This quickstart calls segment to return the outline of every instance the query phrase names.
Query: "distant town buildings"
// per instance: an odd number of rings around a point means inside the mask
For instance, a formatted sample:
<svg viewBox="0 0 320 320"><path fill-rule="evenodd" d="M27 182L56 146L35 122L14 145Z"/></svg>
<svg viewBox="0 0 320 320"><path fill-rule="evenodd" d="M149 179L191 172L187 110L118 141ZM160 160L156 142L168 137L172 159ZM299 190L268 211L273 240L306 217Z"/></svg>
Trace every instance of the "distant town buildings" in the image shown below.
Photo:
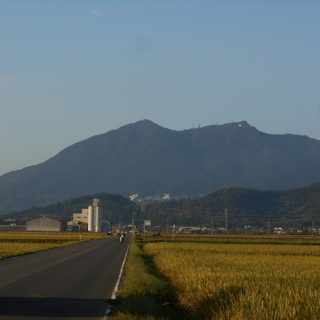
<svg viewBox="0 0 320 320"><path fill-rule="evenodd" d="M102 213L100 205L99 199L93 199L93 201L92 205L89 205L88 208L82 209L81 213L73 213L73 220L69 221L68 224L68 229L72 229L79 228L86 230L90 232L101 232L102 230Z"/></svg>
<svg viewBox="0 0 320 320"><path fill-rule="evenodd" d="M181 200L187 198L189 198L189 195L172 195L168 194L152 195L144 195L142 196L138 194L133 194L129 196L129 199L134 202L139 204L140 203L148 203L161 202L175 200Z"/></svg>

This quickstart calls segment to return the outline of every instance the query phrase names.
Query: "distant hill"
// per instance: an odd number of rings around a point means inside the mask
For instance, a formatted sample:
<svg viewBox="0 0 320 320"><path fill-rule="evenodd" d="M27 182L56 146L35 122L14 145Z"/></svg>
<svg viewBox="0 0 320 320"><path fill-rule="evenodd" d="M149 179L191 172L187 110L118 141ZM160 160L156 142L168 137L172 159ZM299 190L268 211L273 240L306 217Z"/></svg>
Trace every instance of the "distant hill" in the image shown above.
<svg viewBox="0 0 320 320"><path fill-rule="evenodd" d="M314 223L314 227L320 227L320 182L306 187L287 190L281 190L263 191L254 189L230 188L219 190L197 199L188 198L178 201L160 202L142 206L135 203L124 197L105 193L85 196L45 206L35 207L12 213L5 218L14 218L23 224L28 220L44 216L59 220L70 221L73 213L77 212L91 204L93 198L99 198L102 208L103 220L107 220L114 226L121 224L131 224L133 217L136 224L141 227L145 219L152 220L152 226L161 226L164 231L167 225L191 226L224 227L227 213L229 227L234 228L238 227L242 228L246 225L266 226L269 221L271 226L304 227L309 227Z"/></svg>
<svg viewBox="0 0 320 320"><path fill-rule="evenodd" d="M134 193L145 194L206 194L219 189L234 187L267 190L296 188L320 181L320 141L303 136L291 135L274 135L261 132L244 121L222 125L214 125L201 128L178 131L166 129L148 120L143 120L90 138L70 146L43 163L5 174L0 177L0 213L7 213L11 211L43 205L78 197L88 194L107 193L127 196Z"/></svg>
<svg viewBox="0 0 320 320"><path fill-rule="evenodd" d="M54 219L64 221L71 221L73 217L73 213L80 213L84 209L91 205L94 198L98 198L101 206L102 216L103 220L108 220L113 225L117 225L126 221L126 223L131 222L133 217L139 216L140 212L140 209L138 205L124 197L117 195L103 193L99 194L89 195L60 202L54 203L44 206L40 206L38 207L34 206L30 208L15 212L11 212L6 218L15 218L23 224L27 221L45 216Z"/></svg>
<svg viewBox="0 0 320 320"><path fill-rule="evenodd" d="M209 194L199 199L186 199L179 201L173 201L160 204L155 204L147 207L148 218L159 221L166 219L170 219L171 223L186 225L203 225L210 226L213 224L220 227L224 227L226 222L227 217L230 228L242 227L254 224L261 225L265 225L269 222L273 225L278 225L290 227L313 226L320 228L320 182L306 187L287 190L282 190L264 191L253 189L232 188L222 189Z"/></svg>

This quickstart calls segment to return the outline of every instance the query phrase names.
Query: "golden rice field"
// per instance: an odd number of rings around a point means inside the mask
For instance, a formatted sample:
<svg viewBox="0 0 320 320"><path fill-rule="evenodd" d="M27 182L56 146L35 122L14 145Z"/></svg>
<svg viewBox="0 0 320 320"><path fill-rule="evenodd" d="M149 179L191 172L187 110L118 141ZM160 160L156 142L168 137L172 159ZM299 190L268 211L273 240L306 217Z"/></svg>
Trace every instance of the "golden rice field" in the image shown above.
<svg viewBox="0 0 320 320"><path fill-rule="evenodd" d="M270 244L250 243L192 242L149 242L144 245L144 251L153 256L156 266L160 272L170 280L175 290L179 304L189 311L193 319L242 320L246 319L263 320L310 319L315 320L320 318L320 245L293 244Z"/></svg>
<svg viewBox="0 0 320 320"><path fill-rule="evenodd" d="M106 236L98 233L97 234L85 233L79 235L79 233L66 233L26 232L0 232L0 259L2 259L14 256L19 255L30 253L38 251L46 250L57 247L72 244L81 241L86 241L94 239L98 239Z"/></svg>

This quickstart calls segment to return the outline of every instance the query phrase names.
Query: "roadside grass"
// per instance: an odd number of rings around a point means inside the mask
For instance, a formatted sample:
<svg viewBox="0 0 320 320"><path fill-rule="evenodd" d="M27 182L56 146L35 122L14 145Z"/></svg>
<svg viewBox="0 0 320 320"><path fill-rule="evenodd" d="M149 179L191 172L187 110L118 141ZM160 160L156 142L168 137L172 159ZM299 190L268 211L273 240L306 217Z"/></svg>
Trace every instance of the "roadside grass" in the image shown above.
<svg viewBox="0 0 320 320"><path fill-rule="evenodd" d="M89 233L85 233L81 234L81 239L78 233L57 233L35 232L37 233L29 232L0 232L0 259L4 259L10 257L51 249L57 247L69 245L81 241L90 241L90 240L103 238L106 236L102 233L93 234Z"/></svg>
<svg viewBox="0 0 320 320"><path fill-rule="evenodd" d="M176 304L174 291L169 280L159 273L153 261L153 256L144 252L142 246L133 240L131 245L125 272L125 276L123 285L123 289L118 297L120 307L117 314L117 318L123 320L157 320L180 319L186 319L185 314L182 308L178 308Z"/></svg>
<svg viewBox="0 0 320 320"><path fill-rule="evenodd" d="M118 316L120 320L139 319L148 320L177 319L175 311L184 310L183 319L242 320L246 319L313 320L319 319L320 309L320 237L226 236L181 236L177 235L174 242L170 236L158 238L146 237L145 240L138 238L133 242L129 259L127 264L124 283L123 296L120 300L121 304ZM165 314L166 306L170 306L170 313Z"/></svg>

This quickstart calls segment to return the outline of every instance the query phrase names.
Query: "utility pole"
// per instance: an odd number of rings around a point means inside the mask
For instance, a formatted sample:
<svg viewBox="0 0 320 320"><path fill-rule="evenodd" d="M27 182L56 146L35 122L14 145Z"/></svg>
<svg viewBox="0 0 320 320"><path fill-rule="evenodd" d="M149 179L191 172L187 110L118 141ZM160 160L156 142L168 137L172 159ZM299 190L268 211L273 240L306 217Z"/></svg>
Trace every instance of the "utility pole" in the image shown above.
<svg viewBox="0 0 320 320"><path fill-rule="evenodd" d="M228 212L226 208L225 209L225 225L226 233L228 233Z"/></svg>
<svg viewBox="0 0 320 320"><path fill-rule="evenodd" d="M79 240L81 243L81 228L82 222L80 221L78 221L79 231Z"/></svg>

